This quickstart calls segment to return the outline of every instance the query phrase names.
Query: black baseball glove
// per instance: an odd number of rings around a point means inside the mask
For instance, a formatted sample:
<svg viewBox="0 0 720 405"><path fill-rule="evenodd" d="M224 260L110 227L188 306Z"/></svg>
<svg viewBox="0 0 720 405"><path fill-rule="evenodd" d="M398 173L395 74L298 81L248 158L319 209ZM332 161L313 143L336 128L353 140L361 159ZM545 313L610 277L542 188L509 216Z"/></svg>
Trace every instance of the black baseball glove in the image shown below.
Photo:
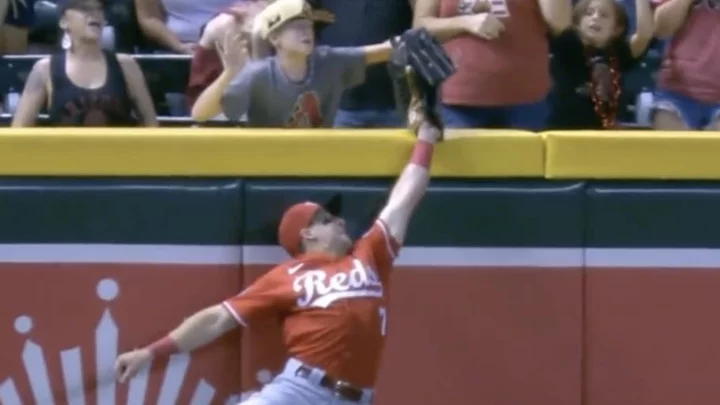
<svg viewBox="0 0 720 405"><path fill-rule="evenodd" d="M412 107L419 108L426 119L439 128L443 128L438 109L438 86L454 73L456 68L439 42L426 30L421 28L408 30L401 35L391 39L393 50L388 65L393 82L396 104L402 116L406 116L411 106L411 102L414 96L419 99ZM413 122L409 122L412 128Z"/></svg>

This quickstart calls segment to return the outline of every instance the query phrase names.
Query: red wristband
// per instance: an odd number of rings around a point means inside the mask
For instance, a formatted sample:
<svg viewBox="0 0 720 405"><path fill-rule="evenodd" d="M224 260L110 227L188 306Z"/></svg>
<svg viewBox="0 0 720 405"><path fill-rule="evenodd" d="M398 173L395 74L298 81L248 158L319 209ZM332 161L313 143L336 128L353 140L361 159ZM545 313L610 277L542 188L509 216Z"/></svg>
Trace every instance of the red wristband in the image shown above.
<svg viewBox="0 0 720 405"><path fill-rule="evenodd" d="M434 147L433 143L423 140L418 140L415 145L411 157L410 162L416 164L425 168L429 169L432 158Z"/></svg>
<svg viewBox="0 0 720 405"><path fill-rule="evenodd" d="M152 353L154 357L164 357L179 352L179 348L174 340L170 336L166 336L150 344L147 348Z"/></svg>

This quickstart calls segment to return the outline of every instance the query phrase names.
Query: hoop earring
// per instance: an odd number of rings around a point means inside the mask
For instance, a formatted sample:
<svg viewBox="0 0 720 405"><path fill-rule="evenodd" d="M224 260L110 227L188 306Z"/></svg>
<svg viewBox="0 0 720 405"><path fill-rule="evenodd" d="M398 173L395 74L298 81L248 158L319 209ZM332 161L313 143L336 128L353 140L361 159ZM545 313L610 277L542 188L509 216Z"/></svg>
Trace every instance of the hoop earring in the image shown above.
<svg viewBox="0 0 720 405"><path fill-rule="evenodd" d="M70 50L72 46L72 42L68 33L64 31L61 41L61 46L63 50Z"/></svg>

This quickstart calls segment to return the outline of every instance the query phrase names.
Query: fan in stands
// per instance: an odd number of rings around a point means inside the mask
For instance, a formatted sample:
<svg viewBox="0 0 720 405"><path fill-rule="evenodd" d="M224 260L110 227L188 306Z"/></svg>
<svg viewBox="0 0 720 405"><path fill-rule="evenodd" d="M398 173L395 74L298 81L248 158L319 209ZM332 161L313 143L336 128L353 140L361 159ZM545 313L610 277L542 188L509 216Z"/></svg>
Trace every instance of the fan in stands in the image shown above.
<svg viewBox="0 0 720 405"><path fill-rule="evenodd" d="M363 82L367 65L387 62L392 48L390 41L365 46L340 48L315 45L313 23L320 18L304 0L276 0L258 14L253 34L257 33L265 41L270 43L276 56L249 61L248 47L240 29L229 30L220 42L223 71L197 98L191 112L193 118L200 122L212 119L222 113L233 123L246 117L249 127L332 127L342 92Z"/></svg>
<svg viewBox="0 0 720 405"><path fill-rule="evenodd" d="M97 0L68 0L63 4L59 25L64 34L63 51L37 61L28 78L12 123L13 127L34 126L42 108L47 106L52 125L105 127L112 126L157 126L157 120L155 110L143 75L137 63L131 56L102 50L101 37L105 20L102 4Z"/></svg>
<svg viewBox="0 0 720 405"><path fill-rule="evenodd" d="M623 92L622 77L639 64L647 51L654 32L653 16L649 0L635 0L636 20L636 31L629 35L629 19L624 6L614 0L582 0L575 6L572 26L553 36L551 43L553 71L555 75L555 92L552 98L551 128L564 130L607 129L616 128L620 98Z"/></svg>
<svg viewBox="0 0 720 405"><path fill-rule="evenodd" d="M252 42L252 23L255 18L267 5L268 1L262 0L251 2L240 2L229 8L221 11L204 26L199 40L192 57L191 69L186 92L190 110L199 95L219 77L223 70L223 63L221 57L222 50L221 45L227 33L239 29L239 33L242 40L248 43ZM265 54L256 54L257 49L250 48L254 58L269 56Z"/></svg>

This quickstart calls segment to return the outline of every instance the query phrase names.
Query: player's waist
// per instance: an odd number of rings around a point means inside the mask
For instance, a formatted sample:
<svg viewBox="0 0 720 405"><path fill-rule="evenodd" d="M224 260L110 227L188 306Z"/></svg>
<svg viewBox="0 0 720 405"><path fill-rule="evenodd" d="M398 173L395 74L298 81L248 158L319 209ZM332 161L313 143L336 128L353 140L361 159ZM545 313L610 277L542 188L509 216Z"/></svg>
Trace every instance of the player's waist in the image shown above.
<svg viewBox="0 0 720 405"><path fill-rule="evenodd" d="M371 404L374 397L374 389L359 387L350 382L335 378L324 370L320 368L311 366L295 358L289 358L283 370L280 375L286 378L299 378L304 380L311 384L327 391L348 401L367 404Z"/></svg>

